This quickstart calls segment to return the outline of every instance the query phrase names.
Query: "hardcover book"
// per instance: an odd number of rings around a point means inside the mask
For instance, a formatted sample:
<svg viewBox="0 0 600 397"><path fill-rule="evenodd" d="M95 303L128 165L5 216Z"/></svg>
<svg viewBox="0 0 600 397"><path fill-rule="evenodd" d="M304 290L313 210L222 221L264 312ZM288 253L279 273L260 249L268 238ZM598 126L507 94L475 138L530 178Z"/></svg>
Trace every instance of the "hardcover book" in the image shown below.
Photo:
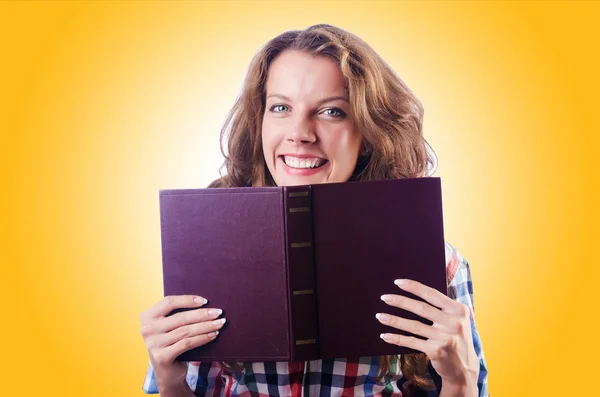
<svg viewBox="0 0 600 397"><path fill-rule="evenodd" d="M210 300L206 307L221 308L227 321L216 339L205 345L183 353L177 359L187 361L304 361L319 359L404 354L412 350L385 343L379 336L383 332L405 333L379 323L374 314L381 312L428 322L412 313L387 305L379 298L384 294L408 295L393 284L394 279L404 278L418 281L447 294L440 178L411 179L323 184L301 186L170 190L159 191L164 289L164 295L200 295Z"/></svg>

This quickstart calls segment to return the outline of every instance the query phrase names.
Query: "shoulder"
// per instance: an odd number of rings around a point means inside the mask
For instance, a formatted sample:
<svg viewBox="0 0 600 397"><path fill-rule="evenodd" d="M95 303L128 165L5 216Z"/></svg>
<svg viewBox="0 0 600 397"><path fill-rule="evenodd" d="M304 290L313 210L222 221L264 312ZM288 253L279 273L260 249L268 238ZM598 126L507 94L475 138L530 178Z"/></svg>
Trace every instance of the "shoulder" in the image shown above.
<svg viewBox="0 0 600 397"><path fill-rule="evenodd" d="M454 278L458 270L459 264L459 255L460 255L454 246L447 242L445 242L445 249L446 271L447 281L449 285Z"/></svg>
<svg viewBox="0 0 600 397"><path fill-rule="evenodd" d="M459 300L468 296L472 296L472 284L470 268L468 262L454 246L447 242L445 244L446 267L446 271L448 290L448 295L453 298Z"/></svg>
<svg viewBox="0 0 600 397"><path fill-rule="evenodd" d="M454 246L447 242L445 242L445 249L446 271L448 286L458 281L461 281L465 275L465 271L469 271L469 265L467 261Z"/></svg>

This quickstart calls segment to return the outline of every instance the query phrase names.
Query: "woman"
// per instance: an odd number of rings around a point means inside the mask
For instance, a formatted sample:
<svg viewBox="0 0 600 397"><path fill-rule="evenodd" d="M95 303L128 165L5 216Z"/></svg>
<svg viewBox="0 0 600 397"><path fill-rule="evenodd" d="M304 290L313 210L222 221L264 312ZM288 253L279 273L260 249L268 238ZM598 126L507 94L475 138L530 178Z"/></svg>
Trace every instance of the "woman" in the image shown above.
<svg viewBox="0 0 600 397"><path fill-rule="evenodd" d="M212 183L211 187L303 185L321 183L423 177L431 171L434 160L422 135L423 105L377 54L358 37L331 25L315 25L303 31L285 32L267 43L252 60L240 96L229 114L222 132L222 141L227 136L226 175ZM224 321L218 308L204 308L205 297L183 296L166 297L142 314L142 332L150 357L150 365L143 391L168 396L216 395L239 396L340 396L357 395L470 397L487 395L487 369L474 321L471 282L468 264L452 246L446 244L447 273L449 297L411 280L398 280L397 287L423 298L427 304L391 293L381 298L390 305L408 310L432 321L431 326L382 313L374 313L375 319L390 327L390 333L380 335L388 343L409 347L424 353L381 357L364 357L357 360L341 359L286 363L247 363L239 365L213 362L183 363L174 360L179 354L194 347L201 346L217 338ZM394 333L395 329L408 331L427 339L413 338ZM200 308L166 317L175 308Z"/></svg>

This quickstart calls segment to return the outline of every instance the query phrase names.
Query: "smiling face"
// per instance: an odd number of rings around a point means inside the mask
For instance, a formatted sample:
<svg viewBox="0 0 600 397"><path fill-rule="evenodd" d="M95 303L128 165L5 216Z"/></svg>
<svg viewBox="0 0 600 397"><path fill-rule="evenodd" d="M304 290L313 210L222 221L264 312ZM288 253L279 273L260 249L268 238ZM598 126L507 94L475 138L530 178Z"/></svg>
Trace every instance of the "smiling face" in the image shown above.
<svg viewBox="0 0 600 397"><path fill-rule="evenodd" d="M266 163L273 178L278 186L286 186L338 182L344 182L348 180L355 168L361 145L361 136L356 129L352 120L351 109L343 75L338 64L333 60L324 56L313 56L302 51L288 50L281 53L270 65L266 83L266 104L262 124L262 145Z"/></svg>

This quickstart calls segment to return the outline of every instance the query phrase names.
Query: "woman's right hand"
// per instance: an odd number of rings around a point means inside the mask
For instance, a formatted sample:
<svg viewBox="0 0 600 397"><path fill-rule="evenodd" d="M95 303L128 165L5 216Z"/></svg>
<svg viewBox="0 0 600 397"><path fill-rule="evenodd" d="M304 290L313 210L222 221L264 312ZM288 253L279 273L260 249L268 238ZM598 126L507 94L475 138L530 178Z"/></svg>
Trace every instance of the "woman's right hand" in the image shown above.
<svg viewBox="0 0 600 397"><path fill-rule="evenodd" d="M202 308L180 312L167 317L174 309L202 307L207 301L202 297L187 295L167 296L141 314L141 334L145 342L154 371L157 387L162 394L167 388L179 388L185 385L187 370L187 363L175 360L182 353L193 348L204 345L215 339L219 330L225 322L225 317L215 321L221 314L223 310L217 309Z"/></svg>

